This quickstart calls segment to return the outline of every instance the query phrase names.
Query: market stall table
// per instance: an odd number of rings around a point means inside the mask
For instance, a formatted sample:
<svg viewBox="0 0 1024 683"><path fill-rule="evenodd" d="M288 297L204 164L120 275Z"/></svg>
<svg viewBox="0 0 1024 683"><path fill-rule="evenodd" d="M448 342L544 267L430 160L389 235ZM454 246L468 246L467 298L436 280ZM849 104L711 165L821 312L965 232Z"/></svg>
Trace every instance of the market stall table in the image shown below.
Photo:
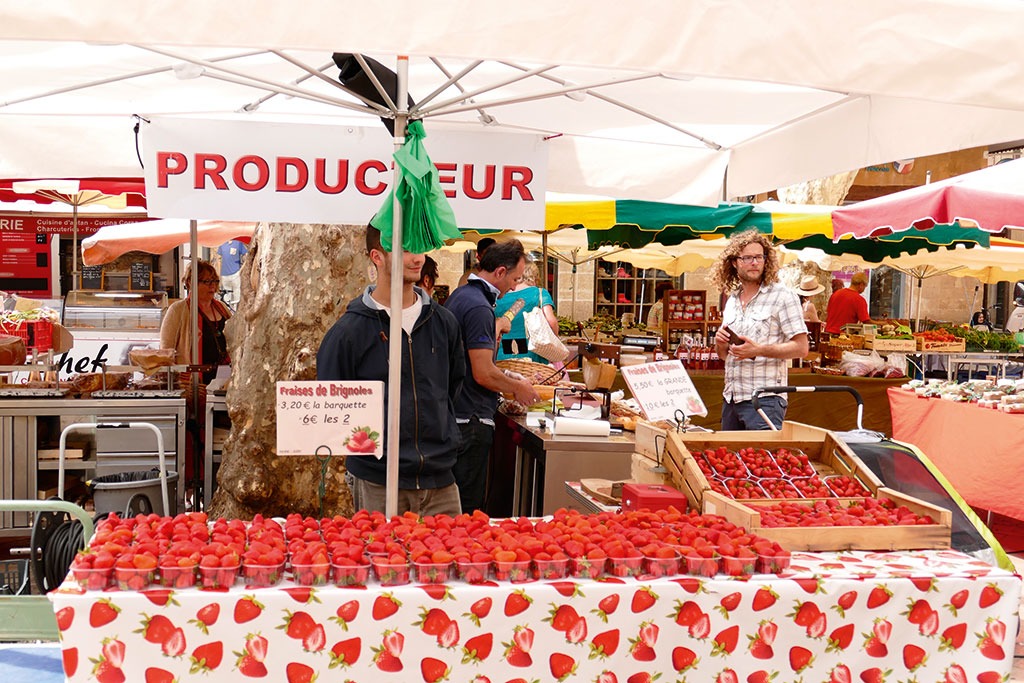
<svg viewBox="0 0 1024 683"><path fill-rule="evenodd" d="M1024 502L1017 487L1006 483L1024 481L1024 415L1006 413L972 404L936 399L919 398L914 392L890 387L888 394L893 420L893 438L917 446L938 468L971 506L1024 521Z"/></svg>
<svg viewBox="0 0 1024 683"><path fill-rule="evenodd" d="M274 681L310 680L391 681L471 681L480 675L497 682L510 679L595 681L610 671L622 682L645 672L664 680L882 681L887 670L922 681L999 679L1011 671L1021 577L952 551L892 553L794 553L791 569L782 576L756 575L749 579L678 577L467 584L305 588L286 581L276 587L205 591L200 589L84 592L71 582L50 595L62 633L61 645L70 669L68 681L123 680L98 661L116 662L127 680L236 680L247 675Z"/></svg>

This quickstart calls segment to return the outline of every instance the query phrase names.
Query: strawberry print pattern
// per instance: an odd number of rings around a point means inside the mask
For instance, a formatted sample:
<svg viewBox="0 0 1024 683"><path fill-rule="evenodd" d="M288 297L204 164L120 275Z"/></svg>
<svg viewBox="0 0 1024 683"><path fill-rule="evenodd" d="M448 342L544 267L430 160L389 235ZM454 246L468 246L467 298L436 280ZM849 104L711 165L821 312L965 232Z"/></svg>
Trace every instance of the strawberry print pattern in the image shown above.
<svg viewBox="0 0 1024 683"><path fill-rule="evenodd" d="M50 596L59 622L67 681L199 681L222 675L228 679L298 682L335 680L362 683L554 681L588 683L698 680L725 683L799 681L890 683L909 680L949 682L999 680L1010 671L1022 579L952 550L890 553L793 553L791 565L778 576L757 574L749 578L644 575L549 581L424 584L384 587L372 582L363 587L299 586L287 579L271 587L189 588L152 594L131 591L85 592L71 579Z"/></svg>

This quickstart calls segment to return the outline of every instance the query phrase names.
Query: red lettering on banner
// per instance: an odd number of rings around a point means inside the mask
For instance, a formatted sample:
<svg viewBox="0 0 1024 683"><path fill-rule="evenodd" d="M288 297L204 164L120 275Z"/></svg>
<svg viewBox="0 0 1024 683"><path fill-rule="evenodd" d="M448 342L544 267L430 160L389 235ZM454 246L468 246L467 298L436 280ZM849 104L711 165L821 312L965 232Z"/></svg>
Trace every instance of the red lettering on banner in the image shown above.
<svg viewBox="0 0 1024 683"><path fill-rule="evenodd" d="M247 155L242 157L234 164L232 174L235 184L241 189L247 191L258 191L263 189L269 184L269 164L262 157L255 155ZM257 172L257 176L255 180L250 182L245 177L245 172L246 166L254 166Z"/></svg>
<svg viewBox="0 0 1024 683"><path fill-rule="evenodd" d="M221 190L227 190L228 186L223 177L223 173L227 166L226 160L222 155L197 153L195 156L196 166L197 167L195 179L194 188L198 190L206 189L206 179L209 178L215 188Z"/></svg>
<svg viewBox="0 0 1024 683"><path fill-rule="evenodd" d="M317 158L315 162L315 170L314 183L317 190L326 194L339 194L348 186L348 177L349 159L338 159L337 182L333 185L328 185L326 178L326 166L327 160L323 158Z"/></svg>
<svg viewBox="0 0 1024 683"><path fill-rule="evenodd" d="M466 164L463 173L463 191L467 198L472 199L485 199L491 196L494 192L495 180L495 166L490 164L485 166L484 179L484 189L477 191L473 183L475 164Z"/></svg>
<svg viewBox="0 0 1024 683"><path fill-rule="evenodd" d="M355 184L357 189L363 194L372 196L382 194L387 188L386 183L380 182L371 187L368 183L366 176L369 171L374 170L380 173L387 172L387 166L378 160L369 160L362 163L357 167L355 175Z"/></svg>
<svg viewBox="0 0 1024 683"><path fill-rule="evenodd" d="M303 159L294 157L279 157L276 162L276 185L275 190L279 192L296 192L305 189L308 183L308 167ZM288 178L288 173L289 169L294 169L295 173L295 180L290 182Z"/></svg>
<svg viewBox="0 0 1024 683"><path fill-rule="evenodd" d="M507 166L503 168L503 179L502 200L511 200L513 188L517 189L521 199L525 201L533 201L533 195L527 186L533 179L533 171L529 167L517 166Z"/></svg>
<svg viewBox="0 0 1024 683"><path fill-rule="evenodd" d="M187 168L187 162L184 154L177 152L157 152L157 187L164 188L168 187L168 176L182 174ZM174 162L173 168L168 163L172 161Z"/></svg>
<svg viewBox="0 0 1024 683"><path fill-rule="evenodd" d="M457 164L444 162L435 165L439 173L438 178L439 184L443 186L447 184L454 185L456 181L456 177L454 173L457 168ZM443 190L446 197L452 200L456 195L456 190L448 188ZM445 175L445 172L451 172L451 175Z"/></svg>

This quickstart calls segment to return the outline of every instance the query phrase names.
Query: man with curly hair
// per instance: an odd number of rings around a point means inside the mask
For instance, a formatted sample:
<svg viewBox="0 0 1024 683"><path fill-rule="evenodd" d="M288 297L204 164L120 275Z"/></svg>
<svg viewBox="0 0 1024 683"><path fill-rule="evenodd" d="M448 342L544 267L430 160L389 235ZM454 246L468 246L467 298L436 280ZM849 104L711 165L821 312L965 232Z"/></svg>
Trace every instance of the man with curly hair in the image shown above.
<svg viewBox="0 0 1024 683"><path fill-rule="evenodd" d="M751 398L758 388L787 385L789 359L806 357L808 350L808 335L798 294L778 281L779 256L768 238L753 230L734 235L712 269L710 281L728 296L722 315L722 323L715 337L716 351L725 363L724 396L722 418L722 430L769 429L754 409ZM760 406L776 428L781 428L787 404L783 395L763 394L758 397ZM731 339L730 330L737 335Z"/></svg>

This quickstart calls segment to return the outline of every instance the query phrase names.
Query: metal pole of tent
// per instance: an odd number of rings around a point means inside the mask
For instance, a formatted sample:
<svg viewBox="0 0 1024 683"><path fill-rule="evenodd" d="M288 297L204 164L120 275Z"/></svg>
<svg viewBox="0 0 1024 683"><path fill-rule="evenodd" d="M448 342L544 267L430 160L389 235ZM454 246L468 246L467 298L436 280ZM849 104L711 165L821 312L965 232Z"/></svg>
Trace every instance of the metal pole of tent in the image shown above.
<svg viewBox="0 0 1024 683"><path fill-rule="evenodd" d="M404 272L402 213L398 199L397 186L398 168L393 171L393 210L390 304L388 390L386 435L387 451L385 514L389 517L396 515L398 506L398 487L402 353L402 319ZM408 56L398 55L396 68L397 84L396 115L394 133L394 147L396 152L404 145L408 114Z"/></svg>
<svg viewBox="0 0 1024 683"><path fill-rule="evenodd" d="M541 237L542 241L542 262L540 271L541 281L540 285L543 289L547 289L548 277L548 236L545 226L545 231L543 232ZM553 297L557 297L557 292L555 292Z"/></svg>
<svg viewBox="0 0 1024 683"><path fill-rule="evenodd" d="M197 219L191 219L189 224L190 236L190 307L190 314L191 350L189 363L194 366L199 365L199 329L200 325L198 303L198 257L199 250L198 237L198 223ZM199 419L199 376L197 372L190 372L191 400L195 417L194 431L190 435L193 445L193 471L192 475L194 480L200 463L199 459L203 457L203 451L198 429ZM199 497L193 489L193 505L198 505ZM195 488L192 481L187 481L182 487L186 489L191 486Z"/></svg>
<svg viewBox="0 0 1024 683"><path fill-rule="evenodd" d="M73 209L73 258L72 281L71 289L76 290L80 289L80 281L78 263L78 202L77 197L72 205Z"/></svg>

